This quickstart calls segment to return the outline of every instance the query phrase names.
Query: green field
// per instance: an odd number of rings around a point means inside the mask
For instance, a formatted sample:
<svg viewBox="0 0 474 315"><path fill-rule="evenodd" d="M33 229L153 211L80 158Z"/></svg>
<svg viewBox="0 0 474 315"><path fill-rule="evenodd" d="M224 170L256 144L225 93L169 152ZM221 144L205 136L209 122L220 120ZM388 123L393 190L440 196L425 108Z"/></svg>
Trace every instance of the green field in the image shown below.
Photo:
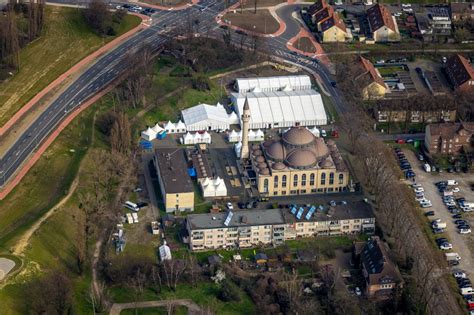
<svg viewBox="0 0 474 315"><path fill-rule="evenodd" d="M20 69L12 78L0 84L0 125L4 124L17 111L40 91L79 61L115 37L103 37L95 34L92 30L83 20L80 10L71 8L51 6L47 6L45 10L45 26L41 37L22 49L20 53ZM124 21L118 29L118 35L122 34L139 24L141 21L137 16L127 15Z"/></svg>

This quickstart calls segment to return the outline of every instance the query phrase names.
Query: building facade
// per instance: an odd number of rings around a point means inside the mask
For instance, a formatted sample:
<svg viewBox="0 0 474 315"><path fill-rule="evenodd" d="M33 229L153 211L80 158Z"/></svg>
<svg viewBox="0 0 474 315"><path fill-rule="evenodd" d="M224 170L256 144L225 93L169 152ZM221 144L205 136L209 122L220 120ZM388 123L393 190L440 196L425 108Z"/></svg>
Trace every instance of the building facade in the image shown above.
<svg viewBox="0 0 474 315"><path fill-rule="evenodd" d="M389 93L389 89L378 70L374 66L369 60L361 56L360 56L359 60L360 64L360 74L354 79L359 83L361 87L361 95L364 100L371 100L383 98L388 91Z"/></svg>
<svg viewBox="0 0 474 315"><path fill-rule="evenodd" d="M346 165L333 140L329 140L327 145L323 138L316 137L307 129L303 127L293 127L284 132L280 140L269 140L260 145L252 145L250 156L252 167L256 174L256 184L260 195L271 197L277 196L340 192L349 184L349 174Z"/></svg>
<svg viewBox="0 0 474 315"><path fill-rule="evenodd" d="M318 236L333 236L349 234L373 233L375 229L375 218L369 205L363 202L355 202L337 205L333 207L318 208L313 214L308 217L309 208L299 208L302 212L299 219L288 209L248 210L237 211L231 214L225 213L192 214L187 216L186 226L189 236L189 245L191 250L196 251L232 247L245 248L263 245L279 245L288 240Z"/></svg>
<svg viewBox="0 0 474 315"><path fill-rule="evenodd" d="M309 7L308 12L314 25L316 26L321 35L322 42L344 42L352 39L352 34L347 28L344 22L329 4L324 0L319 0Z"/></svg>
<svg viewBox="0 0 474 315"><path fill-rule="evenodd" d="M451 19L454 21L473 19L474 19L474 3L470 1L465 1L467 2L453 2L450 4L451 14Z"/></svg>
<svg viewBox="0 0 474 315"><path fill-rule="evenodd" d="M464 122L462 123L451 123L433 124L427 125L425 133L425 146L429 153L433 155L457 155L463 152L472 152L472 145L474 130L474 123L470 122Z"/></svg>
<svg viewBox="0 0 474 315"><path fill-rule="evenodd" d="M190 177L187 172L187 163L185 159L185 154L184 149L172 149L160 148L160 150L155 152L155 155L153 159L157 173L158 181L163 200L165 206L166 212L185 211L194 211L194 187Z"/></svg>
<svg viewBox="0 0 474 315"><path fill-rule="evenodd" d="M395 17L392 16L390 10L384 6L379 4L377 4L367 10L367 17L369 24L370 29L373 35L373 40L376 42L397 42L401 39L397 23Z"/></svg>

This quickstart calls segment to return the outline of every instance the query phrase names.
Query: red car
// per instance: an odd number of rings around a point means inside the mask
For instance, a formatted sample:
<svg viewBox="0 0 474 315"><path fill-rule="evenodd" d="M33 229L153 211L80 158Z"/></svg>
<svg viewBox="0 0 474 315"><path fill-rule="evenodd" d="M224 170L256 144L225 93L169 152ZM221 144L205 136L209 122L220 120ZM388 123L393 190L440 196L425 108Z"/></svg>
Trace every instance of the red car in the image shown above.
<svg viewBox="0 0 474 315"><path fill-rule="evenodd" d="M398 139L397 138L396 143L401 144L405 144L405 140L403 139Z"/></svg>

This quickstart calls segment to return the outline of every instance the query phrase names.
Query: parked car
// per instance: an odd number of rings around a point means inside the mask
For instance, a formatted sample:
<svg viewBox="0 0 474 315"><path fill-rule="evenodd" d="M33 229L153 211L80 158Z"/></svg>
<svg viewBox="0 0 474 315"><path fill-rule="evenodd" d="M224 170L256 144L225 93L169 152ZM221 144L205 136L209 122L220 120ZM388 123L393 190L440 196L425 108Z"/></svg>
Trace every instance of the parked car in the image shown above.
<svg viewBox="0 0 474 315"><path fill-rule="evenodd" d="M457 278L466 278L466 274L464 272L460 271L454 271L453 274L454 277Z"/></svg>
<svg viewBox="0 0 474 315"><path fill-rule="evenodd" d="M451 250L452 248L452 244L445 242L447 243L442 243L439 247L440 249L445 250Z"/></svg>
<svg viewBox="0 0 474 315"><path fill-rule="evenodd" d="M232 203L231 202L227 202L226 207L227 205L228 210L233 210L234 209Z"/></svg>
<svg viewBox="0 0 474 315"><path fill-rule="evenodd" d="M422 187L418 187L413 190L416 192L424 192L424 188Z"/></svg>
<svg viewBox="0 0 474 315"><path fill-rule="evenodd" d="M448 239L443 237L444 238L436 238L435 240L438 245L440 245L440 244L448 242Z"/></svg>
<svg viewBox="0 0 474 315"><path fill-rule="evenodd" d="M453 222L457 225L465 224L467 224L469 223L465 220L461 219L458 219Z"/></svg>
<svg viewBox="0 0 474 315"><path fill-rule="evenodd" d="M462 218L462 215L460 214L456 214L451 217L454 219L458 219Z"/></svg>
<svg viewBox="0 0 474 315"><path fill-rule="evenodd" d="M430 202L424 202L426 203L422 203L419 205L423 208L427 208L432 207L432 203Z"/></svg>
<svg viewBox="0 0 474 315"><path fill-rule="evenodd" d="M433 228L433 233L436 234L440 234L444 233L444 229L440 228L435 228L434 230Z"/></svg>
<svg viewBox="0 0 474 315"><path fill-rule="evenodd" d="M246 208L246 204L242 202L238 202L237 205L239 209L245 209Z"/></svg>
<svg viewBox="0 0 474 315"><path fill-rule="evenodd" d="M424 161L424 156L421 154L419 154L418 157L419 161Z"/></svg>
<svg viewBox="0 0 474 315"><path fill-rule="evenodd" d="M423 214L426 216L434 216L435 214L435 212L433 211L428 211Z"/></svg>
<svg viewBox="0 0 474 315"><path fill-rule="evenodd" d="M471 233L471 229L460 229L457 231L461 234L469 234Z"/></svg>
<svg viewBox="0 0 474 315"><path fill-rule="evenodd" d="M396 143L401 144L405 144L405 140L400 138L396 140Z"/></svg>

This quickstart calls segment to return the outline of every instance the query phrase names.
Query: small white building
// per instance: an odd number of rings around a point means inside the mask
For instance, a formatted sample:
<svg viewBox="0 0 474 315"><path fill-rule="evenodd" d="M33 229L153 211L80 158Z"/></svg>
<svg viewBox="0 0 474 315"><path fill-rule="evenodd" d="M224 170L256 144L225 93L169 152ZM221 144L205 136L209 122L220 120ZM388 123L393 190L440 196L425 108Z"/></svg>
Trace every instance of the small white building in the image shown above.
<svg viewBox="0 0 474 315"><path fill-rule="evenodd" d="M176 133L186 133L187 129L186 125L180 120L175 124Z"/></svg>
<svg viewBox="0 0 474 315"><path fill-rule="evenodd" d="M148 127L146 130L141 132L141 136L144 140L151 141L155 139L156 139L157 134L152 128Z"/></svg>
<svg viewBox="0 0 474 315"><path fill-rule="evenodd" d="M197 132L193 134L189 132L188 132L183 136L182 136L180 140L181 144L187 145L202 144L200 143L210 144L212 139L211 140L211 135L206 131L202 133Z"/></svg>
<svg viewBox="0 0 474 315"><path fill-rule="evenodd" d="M176 126L170 121L168 121L164 126L164 128L168 134L171 134L176 133Z"/></svg>
<svg viewBox="0 0 474 315"><path fill-rule="evenodd" d="M239 120L237 116L234 112L228 114L224 106L219 103L216 106L205 104L197 105L182 111L181 114L188 131L217 130L226 130L230 129L230 125L239 123Z"/></svg>
<svg viewBox="0 0 474 315"><path fill-rule="evenodd" d="M167 260L171 260L172 258L172 256L171 251L169 245L168 247L166 241L164 241L163 245L160 246L159 249L160 260L163 261Z"/></svg>
<svg viewBox="0 0 474 315"><path fill-rule="evenodd" d="M260 142L264 141L264 136L265 138L264 132L260 129L259 129L255 131L254 130L250 130L248 134L248 141L253 142ZM242 131L237 132L237 131L232 130L227 136L228 141L231 143L241 142L242 140Z"/></svg>
<svg viewBox="0 0 474 315"><path fill-rule="evenodd" d="M222 197L227 196L227 188L225 184L224 180L219 177L212 179L208 177L204 178L202 178L198 180L199 183L203 193L204 198L205 197Z"/></svg>

